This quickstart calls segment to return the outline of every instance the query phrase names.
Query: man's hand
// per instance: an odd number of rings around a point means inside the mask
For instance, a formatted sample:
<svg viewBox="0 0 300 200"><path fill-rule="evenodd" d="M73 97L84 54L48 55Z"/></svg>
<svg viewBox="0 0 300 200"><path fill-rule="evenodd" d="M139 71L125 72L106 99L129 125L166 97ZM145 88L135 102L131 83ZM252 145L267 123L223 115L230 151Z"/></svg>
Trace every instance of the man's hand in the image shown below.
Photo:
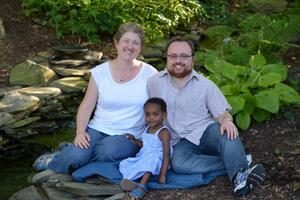
<svg viewBox="0 0 300 200"><path fill-rule="evenodd" d="M224 118L222 121L220 129L221 134L222 136L225 132L226 130L227 134L227 137L230 139L236 139L234 138L238 137L238 131L236 127L230 118Z"/></svg>
<svg viewBox="0 0 300 200"><path fill-rule="evenodd" d="M81 148L85 148L87 149L90 145L90 136L85 132L83 133L81 133L77 134L74 140L75 147L76 146Z"/></svg>

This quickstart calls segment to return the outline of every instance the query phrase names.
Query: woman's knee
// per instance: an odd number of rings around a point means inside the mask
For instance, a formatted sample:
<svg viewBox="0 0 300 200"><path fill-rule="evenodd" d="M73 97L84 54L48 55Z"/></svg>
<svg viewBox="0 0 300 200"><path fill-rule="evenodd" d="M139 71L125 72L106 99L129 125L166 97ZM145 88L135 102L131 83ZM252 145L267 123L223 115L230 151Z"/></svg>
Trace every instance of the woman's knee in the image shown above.
<svg viewBox="0 0 300 200"><path fill-rule="evenodd" d="M110 136L106 137L99 143L95 149L95 160L102 161L114 161L121 160L126 158L135 156L139 150L138 146L133 143L132 141L128 140L125 136L121 135L117 135L119 136Z"/></svg>

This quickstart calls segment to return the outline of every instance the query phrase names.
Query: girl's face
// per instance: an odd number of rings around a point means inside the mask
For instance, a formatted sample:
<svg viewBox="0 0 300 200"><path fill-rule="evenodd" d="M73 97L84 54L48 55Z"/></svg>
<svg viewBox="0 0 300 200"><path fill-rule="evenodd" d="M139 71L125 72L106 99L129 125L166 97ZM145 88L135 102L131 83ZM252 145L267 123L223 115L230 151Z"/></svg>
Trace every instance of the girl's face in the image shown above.
<svg viewBox="0 0 300 200"><path fill-rule="evenodd" d="M162 111L159 105L157 104L150 103L146 105L145 110L145 120L148 126L152 128L160 128L158 127L162 126L163 122L166 117L167 113Z"/></svg>
<svg viewBox="0 0 300 200"><path fill-rule="evenodd" d="M138 34L137 34L133 32L125 32L121 37L119 41L115 41L115 45L117 50L118 56L119 57L129 61L134 59L140 54L142 46L141 44L141 40Z"/></svg>

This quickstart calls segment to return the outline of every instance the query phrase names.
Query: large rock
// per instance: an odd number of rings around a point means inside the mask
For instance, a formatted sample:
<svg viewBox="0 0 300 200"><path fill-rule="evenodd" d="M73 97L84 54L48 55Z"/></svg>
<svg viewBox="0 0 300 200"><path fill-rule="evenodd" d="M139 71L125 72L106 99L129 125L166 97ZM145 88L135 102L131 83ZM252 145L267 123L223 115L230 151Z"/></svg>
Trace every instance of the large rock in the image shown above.
<svg viewBox="0 0 300 200"><path fill-rule="evenodd" d="M87 86L87 81L80 77L66 77L68 78L63 78L52 82L51 84L50 82L50 86L55 87L56 87L60 88L63 92L68 93L79 92L83 92Z"/></svg>
<svg viewBox="0 0 300 200"><path fill-rule="evenodd" d="M48 67L40 64L38 64L30 60L28 60L15 66L11 71L10 77L9 80L10 84L15 85L33 86L34 85L47 85L48 83L58 79L58 78L55 72Z"/></svg>
<svg viewBox="0 0 300 200"><path fill-rule="evenodd" d="M6 94L0 102L0 111L3 111L11 113L15 113L20 111L24 111L29 109L37 105L38 105L39 101L40 101L38 97L32 96L21 95L20 93L16 92L11 92L7 94Z"/></svg>

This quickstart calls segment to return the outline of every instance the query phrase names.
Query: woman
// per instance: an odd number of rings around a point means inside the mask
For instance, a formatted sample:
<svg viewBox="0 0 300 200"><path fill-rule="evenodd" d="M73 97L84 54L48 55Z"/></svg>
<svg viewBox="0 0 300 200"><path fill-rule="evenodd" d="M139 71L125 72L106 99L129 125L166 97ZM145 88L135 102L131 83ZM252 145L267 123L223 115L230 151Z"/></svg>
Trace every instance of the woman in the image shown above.
<svg viewBox="0 0 300 200"><path fill-rule="evenodd" d="M97 66L91 70L91 77L83 100L79 107L77 118L76 136L74 141L74 145L65 146L60 152L49 154L45 154L37 158L33 166L38 170L49 169L57 173L70 173L76 169L92 161L111 161L120 160L134 155L139 151L139 147L126 138L123 134L128 133L132 133L135 137L140 138L144 128L143 104L148 98L146 87L147 79L158 71L150 65L136 59L140 52L144 44L145 35L143 30L134 23L127 23L120 26L114 38L114 42L117 50L117 56L115 59ZM96 109L93 118L89 120L96 105Z"/></svg>

